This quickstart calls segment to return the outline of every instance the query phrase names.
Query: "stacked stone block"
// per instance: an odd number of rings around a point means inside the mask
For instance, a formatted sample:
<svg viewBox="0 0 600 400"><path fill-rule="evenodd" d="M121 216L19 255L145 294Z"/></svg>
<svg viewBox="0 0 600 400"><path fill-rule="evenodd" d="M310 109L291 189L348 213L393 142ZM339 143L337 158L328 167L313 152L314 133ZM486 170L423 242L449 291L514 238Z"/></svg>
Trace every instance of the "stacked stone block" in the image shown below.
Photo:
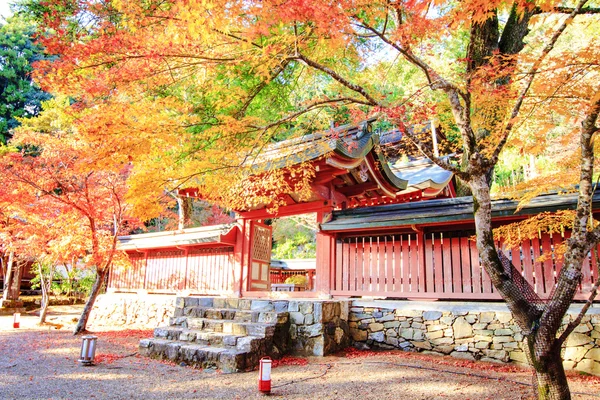
<svg viewBox="0 0 600 400"><path fill-rule="evenodd" d="M349 321L350 333L356 347L365 348L401 349L407 351L420 351L428 354L447 355L462 359L498 362L509 362L528 363L523 348L523 334L509 312L477 311L469 311L467 306L464 310L441 311L398 308L386 308L356 305L350 308ZM588 315L568 338L564 354L565 367L600 376L600 315ZM577 315L567 315L563 322L564 326Z"/></svg>
<svg viewBox="0 0 600 400"><path fill-rule="evenodd" d="M174 313L169 326L156 328L153 338L140 341L140 353L146 356L174 361L203 368L214 367L230 372L255 369L258 365L260 358L266 355L276 358L289 353L299 355L325 355L347 347L350 343L347 321L348 311L348 302L315 301L260 300L229 298L186 297L177 299Z"/></svg>
<svg viewBox="0 0 600 400"><path fill-rule="evenodd" d="M165 359L202 368L218 368L226 372L234 372L253 369L258 365L260 358L267 355L277 359L289 349L289 317L284 304L270 301L220 298L182 297L176 299L174 316L170 320L170 326L155 328L154 337L140 341L140 354L154 358Z"/></svg>
<svg viewBox="0 0 600 400"><path fill-rule="evenodd" d="M297 355L309 355L322 356L336 352L350 345L349 328L347 323L349 308L349 301L289 301L288 305L290 318L290 338L292 342L291 353Z"/></svg>

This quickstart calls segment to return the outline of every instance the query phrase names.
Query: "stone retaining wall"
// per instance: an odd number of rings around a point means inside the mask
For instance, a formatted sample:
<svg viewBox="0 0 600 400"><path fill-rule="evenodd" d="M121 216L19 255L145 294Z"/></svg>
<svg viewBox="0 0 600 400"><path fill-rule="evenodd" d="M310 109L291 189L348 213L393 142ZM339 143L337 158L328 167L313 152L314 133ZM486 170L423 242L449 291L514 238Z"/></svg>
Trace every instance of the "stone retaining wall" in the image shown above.
<svg viewBox="0 0 600 400"><path fill-rule="evenodd" d="M400 349L408 351L419 351L430 354L447 355L463 359L502 362L528 363L523 348L523 335L505 305L497 304L400 302L384 301L376 302L354 301L350 309L349 320L350 333L357 348L377 347L387 349ZM564 353L564 365L566 369L573 369L600 376L600 309L596 307L591 309L568 339ZM574 305L562 323L565 324L576 317L580 307Z"/></svg>
<svg viewBox="0 0 600 400"><path fill-rule="evenodd" d="M165 326L169 324L169 317L174 316L176 297L171 295L162 295L123 293L109 293L98 296L96 300L90 316L89 324L92 326L134 326L137 328L154 328L160 326Z"/></svg>
<svg viewBox="0 0 600 400"><path fill-rule="evenodd" d="M522 349L523 335L504 304L498 303L460 303L438 302L387 301L257 300L271 303L277 312L289 312L291 347L291 354L320 356L333 353L346 347L352 343L358 348L371 348L398 349L450 356L472 360L526 363L526 356ZM175 314L175 296L163 295L145 295L110 293L98 297L90 318L90 325L132 326L150 328L169 325L169 318ZM595 305L590 309L578 328L569 336L564 353L564 367L600 376L600 306ZM564 325L578 314L580 306L574 305L563 321Z"/></svg>
<svg viewBox="0 0 600 400"><path fill-rule="evenodd" d="M334 353L350 345L349 326L348 328L349 301L294 301L290 300L287 305L290 321L290 338L292 342L292 353L296 355L310 355L321 356Z"/></svg>

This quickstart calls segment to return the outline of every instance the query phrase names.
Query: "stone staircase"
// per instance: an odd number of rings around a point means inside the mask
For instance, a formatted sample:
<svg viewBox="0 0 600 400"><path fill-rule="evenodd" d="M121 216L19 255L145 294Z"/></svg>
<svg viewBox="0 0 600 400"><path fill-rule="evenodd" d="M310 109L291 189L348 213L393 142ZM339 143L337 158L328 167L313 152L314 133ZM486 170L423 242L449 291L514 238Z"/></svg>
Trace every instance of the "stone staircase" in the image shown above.
<svg viewBox="0 0 600 400"><path fill-rule="evenodd" d="M290 325L287 301L257 300L230 298L179 297L176 301L174 317L170 318L170 326L155 328L153 338L140 340L139 351L141 355L159 359L165 359L201 368L217 368L225 372L236 372L258 368L260 358L264 356L279 358L289 350L290 344L289 331Z"/></svg>

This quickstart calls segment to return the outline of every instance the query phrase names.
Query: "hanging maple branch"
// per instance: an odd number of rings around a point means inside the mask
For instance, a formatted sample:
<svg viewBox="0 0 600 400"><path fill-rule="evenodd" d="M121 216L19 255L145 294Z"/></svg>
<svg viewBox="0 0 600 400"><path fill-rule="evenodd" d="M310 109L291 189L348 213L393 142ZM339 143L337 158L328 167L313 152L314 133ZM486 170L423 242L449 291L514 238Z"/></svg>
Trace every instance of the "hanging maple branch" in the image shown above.
<svg viewBox="0 0 600 400"><path fill-rule="evenodd" d="M491 162L495 165L502 150L506 143L514 125L516 119L519 114L525 98L536 76L536 73L543 62L549 54L554 48L559 38L568 26L581 11L582 7L586 4L588 0L581 0L565 20L559 26L554 33L551 38L533 64L529 70L528 74L525 79L524 85L518 96L511 112L509 121L506 125L498 143L491 157Z"/></svg>

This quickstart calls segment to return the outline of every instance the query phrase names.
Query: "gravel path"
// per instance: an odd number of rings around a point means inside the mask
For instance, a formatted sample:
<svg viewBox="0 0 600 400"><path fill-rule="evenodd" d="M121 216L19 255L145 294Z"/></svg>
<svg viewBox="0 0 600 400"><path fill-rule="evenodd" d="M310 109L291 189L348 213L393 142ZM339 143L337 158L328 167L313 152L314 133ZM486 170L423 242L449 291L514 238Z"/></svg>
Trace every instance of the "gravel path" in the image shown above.
<svg viewBox="0 0 600 400"><path fill-rule="evenodd" d="M97 365L88 367L81 366L77 361L81 339L70 334L79 307L54 307L49 320L64 327L38 327L33 316L22 316L20 329L12 329L12 317L0 317L0 399L7 399L211 399L265 399L257 390L257 372L225 374L212 370L203 371L140 357L136 353L139 339L152 333L147 330L110 331L92 327L98 338ZM339 356L300 358L285 358L272 372L272 393L270 397L288 399L461 399L532 399L531 372L517 367L485 363L473 363L446 357L439 357L403 352L388 352L380 353L352 351ZM575 399L600 399L600 378L571 374L570 383Z"/></svg>

